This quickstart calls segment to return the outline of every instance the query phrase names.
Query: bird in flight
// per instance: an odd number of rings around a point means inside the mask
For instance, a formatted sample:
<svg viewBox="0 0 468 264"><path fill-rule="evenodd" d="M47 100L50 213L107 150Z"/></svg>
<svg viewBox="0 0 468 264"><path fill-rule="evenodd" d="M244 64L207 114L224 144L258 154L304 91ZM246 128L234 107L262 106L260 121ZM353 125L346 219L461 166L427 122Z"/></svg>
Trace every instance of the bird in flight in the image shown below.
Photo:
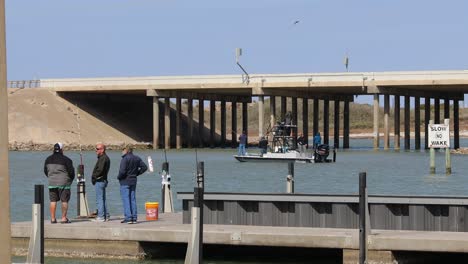
<svg viewBox="0 0 468 264"><path fill-rule="evenodd" d="M297 20L295 21L294 21L293 25L295 25L299 23L300 21L301 20Z"/></svg>

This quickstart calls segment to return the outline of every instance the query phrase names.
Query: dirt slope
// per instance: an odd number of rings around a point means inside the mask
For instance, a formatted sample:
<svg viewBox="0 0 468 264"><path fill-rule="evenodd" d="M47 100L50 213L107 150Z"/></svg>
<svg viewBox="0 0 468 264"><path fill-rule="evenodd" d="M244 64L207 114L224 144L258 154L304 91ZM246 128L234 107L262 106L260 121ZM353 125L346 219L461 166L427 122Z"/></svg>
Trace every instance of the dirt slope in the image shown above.
<svg viewBox="0 0 468 264"><path fill-rule="evenodd" d="M10 146L26 145L35 144L52 144L55 142L62 142L69 146L76 145L80 143L84 145L93 145L97 142L111 143L115 145L128 143L133 144L137 143L133 139L100 121L91 115L81 110L67 101L47 90L39 89L8 89L9 111L8 115L9 121L9 138Z"/></svg>

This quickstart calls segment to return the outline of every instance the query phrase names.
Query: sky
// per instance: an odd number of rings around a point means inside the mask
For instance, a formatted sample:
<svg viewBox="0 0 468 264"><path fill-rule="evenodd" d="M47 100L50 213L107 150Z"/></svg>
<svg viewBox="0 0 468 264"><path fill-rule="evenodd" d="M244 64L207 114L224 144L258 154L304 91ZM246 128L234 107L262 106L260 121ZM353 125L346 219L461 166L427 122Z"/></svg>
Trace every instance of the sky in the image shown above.
<svg viewBox="0 0 468 264"><path fill-rule="evenodd" d="M242 48L243 54L240 61L249 74L272 73L306 73L345 72L344 57L349 56L349 72L373 71L468 70L468 1L396 0L364 0L360 1L338 0L256 0L218 1L212 0L166 0L85 0L75 1L53 0L6 0L7 50L7 70L8 80L26 80L48 78L66 78L185 75L240 74L240 70L235 63L235 48Z"/></svg>

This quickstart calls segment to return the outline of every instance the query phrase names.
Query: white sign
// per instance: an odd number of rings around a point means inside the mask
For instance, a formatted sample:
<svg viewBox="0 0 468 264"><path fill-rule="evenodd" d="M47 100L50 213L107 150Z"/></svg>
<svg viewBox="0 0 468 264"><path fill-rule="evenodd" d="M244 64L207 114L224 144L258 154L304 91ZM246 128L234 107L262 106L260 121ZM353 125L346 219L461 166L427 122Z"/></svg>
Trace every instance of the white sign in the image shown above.
<svg viewBox="0 0 468 264"><path fill-rule="evenodd" d="M429 124L428 127L429 128L428 132L428 142L429 148L449 148L450 146L450 134L449 127L448 125L440 124Z"/></svg>

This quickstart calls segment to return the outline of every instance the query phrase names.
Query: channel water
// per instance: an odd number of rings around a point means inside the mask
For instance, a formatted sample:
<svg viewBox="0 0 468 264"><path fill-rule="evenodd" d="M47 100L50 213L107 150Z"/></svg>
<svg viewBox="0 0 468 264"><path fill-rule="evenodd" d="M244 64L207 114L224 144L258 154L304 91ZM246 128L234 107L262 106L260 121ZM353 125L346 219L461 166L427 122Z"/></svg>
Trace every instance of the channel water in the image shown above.
<svg viewBox="0 0 468 264"><path fill-rule="evenodd" d="M353 194L358 192L358 173L367 172L369 194L404 195L468 196L468 157L463 155L451 155L452 175L445 175L445 151L436 151L436 174L429 174L429 151L422 150L396 151L391 149L387 151L381 150L375 152L372 148L372 139L351 139L351 150L337 150L337 163L317 164L307 164L295 163L295 193L326 194ZM152 156L155 173L146 173L138 177L137 200L139 214L144 213L144 205L146 201L160 201L161 193L161 181L159 173L166 156L170 166L171 182L174 195L178 192L192 192L195 184L196 160L205 162L205 192L216 192L285 193L288 165L279 163L240 163L233 158L236 149L226 148L227 149L169 150L165 156L163 150L138 150L134 152L146 161L148 156ZM34 200L34 184L48 184L43 171L44 160L52 152L10 152L11 221L29 221L31 217L31 205ZM108 205L111 216L119 216L123 214L119 190L119 184L116 178L120 160L120 151L108 151L111 163L107 193ZM83 153L89 207L92 212L95 208L95 194L90 177L96 158L95 153L87 151ZM67 259L67 264L88 263L137 263L141 264L152 263L183 263L182 260L109 261L105 260ZM71 217L76 216L76 188L74 183L69 213ZM64 153L73 160L75 167L80 160L80 152L68 151ZM257 263L259 262L214 260L206 263ZM63 263L63 259L48 258L46 263ZM181 201L175 198L175 211L181 211ZM46 219L48 219L48 194L46 190ZM468 139L461 139L461 146L468 145ZM258 148L248 148L247 152L259 152ZM21 261L22 257L14 257L14 262Z"/></svg>

